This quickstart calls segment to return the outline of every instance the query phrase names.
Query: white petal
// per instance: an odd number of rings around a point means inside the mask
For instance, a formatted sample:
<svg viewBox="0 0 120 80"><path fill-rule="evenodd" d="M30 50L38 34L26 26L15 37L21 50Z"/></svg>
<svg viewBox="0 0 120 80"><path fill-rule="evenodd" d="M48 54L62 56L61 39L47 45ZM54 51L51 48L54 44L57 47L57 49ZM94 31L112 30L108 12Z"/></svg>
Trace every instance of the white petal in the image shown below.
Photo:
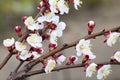
<svg viewBox="0 0 120 80"><path fill-rule="evenodd" d="M30 16L25 20L24 24L27 26L31 26L34 22L34 18L33 20L32 16Z"/></svg>
<svg viewBox="0 0 120 80"><path fill-rule="evenodd" d="M25 50L27 47L26 45L20 42L16 41L15 44L15 46L16 50L21 51Z"/></svg>
<svg viewBox="0 0 120 80"><path fill-rule="evenodd" d="M39 48L42 47L42 42L41 44L42 40L42 37L36 34L31 34L28 38L27 36L27 41L31 46L35 48Z"/></svg>
<svg viewBox="0 0 120 80"><path fill-rule="evenodd" d="M5 39L3 42L3 45L6 47L10 47L11 46L15 43L15 39L13 38L9 39Z"/></svg>
<svg viewBox="0 0 120 80"><path fill-rule="evenodd" d="M48 62L45 68L45 72L48 73L50 73L54 68L56 64L55 60L50 59L49 61L48 59Z"/></svg>
<svg viewBox="0 0 120 80"><path fill-rule="evenodd" d="M120 33L114 32L113 33L112 32L107 40L107 45L111 47L117 42L120 37Z"/></svg>
<svg viewBox="0 0 120 80"><path fill-rule="evenodd" d="M114 54L114 58L119 62L120 62L120 51L118 51Z"/></svg>
<svg viewBox="0 0 120 80"><path fill-rule="evenodd" d="M59 56L57 60L56 60L59 65L61 65L63 61L64 62L66 59L66 57L62 55L60 56Z"/></svg>
<svg viewBox="0 0 120 80"><path fill-rule="evenodd" d="M33 59L36 59L40 57L41 55L36 52L33 51L31 54L34 56Z"/></svg>
<svg viewBox="0 0 120 80"><path fill-rule="evenodd" d="M63 22L62 22L58 23L57 27L58 25L57 29L62 30L64 30L66 26L67 25Z"/></svg>
<svg viewBox="0 0 120 80"><path fill-rule="evenodd" d="M30 55L27 50L23 50L20 54L19 57L21 60L25 60L30 57L31 57L31 53Z"/></svg>

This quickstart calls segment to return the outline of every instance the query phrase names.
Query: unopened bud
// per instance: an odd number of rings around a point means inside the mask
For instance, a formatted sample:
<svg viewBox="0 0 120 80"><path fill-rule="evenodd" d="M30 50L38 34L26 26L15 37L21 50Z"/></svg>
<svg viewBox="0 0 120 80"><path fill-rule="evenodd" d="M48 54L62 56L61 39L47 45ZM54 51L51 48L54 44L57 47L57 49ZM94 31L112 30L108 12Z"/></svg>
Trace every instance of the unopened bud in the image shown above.
<svg viewBox="0 0 120 80"><path fill-rule="evenodd" d="M21 18L22 22L24 22L27 18L27 16L24 16Z"/></svg>
<svg viewBox="0 0 120 80"><path fill-rule="evenodd" d="M88 34L91 34L92 33L95 26L95 22L93 21L88 21Z"/></svg>
<svg viewBox="0 0 120 80"><path fill-rule="evenodd" d="M15 28L14 29L18 36L21 37L22 33L21 32L21 26L15 26Z"/></svg>
<svg viewBox="0 0 120 80"><path fill-rule="evenodd" d="M49 45L49 49L52 50L56 49L57 47L57 45L55 44L50 43Z"/></svg>

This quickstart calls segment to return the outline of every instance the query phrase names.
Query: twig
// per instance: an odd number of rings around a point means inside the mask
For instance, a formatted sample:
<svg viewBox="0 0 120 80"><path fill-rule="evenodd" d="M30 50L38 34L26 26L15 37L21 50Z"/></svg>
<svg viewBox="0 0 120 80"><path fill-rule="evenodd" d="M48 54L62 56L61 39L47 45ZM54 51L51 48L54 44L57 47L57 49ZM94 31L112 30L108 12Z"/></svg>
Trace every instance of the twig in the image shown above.
<svg viewBox="0 0 120 80"><path fill-rule="evenodd" d="M68 69L76 68L83 67L86 65L84 64L75 64L73 65L66 65L57 67L52 70L52 72L57 71ZM24 77L28 77L39 74L45 73L44 69L39 70L33 71L27 73L24 75L22 76ZM120 65L120 63L108 62L100 62L102 63L97 63L98 65L101 64L105 65L109 64L114 65Z"/></svg>
<svg viewBox="0 0 120 80"><path fill-rule="evenodd" d="M20 61L19 65L17 67L14 72L16 73L22 65L24 62L22 61Z"/></svg>
<svg viewBox="0 0 120 80"><path fill-rule="evenodd" d="M79 41L80 40L79 38L78 40L75 41L62 46L57 48L57 49L54 50L46 54L35 60L31 62L30 62L24 66L22 70L15 74L16 75L9 76L8 80L13 79L13 80L18 79L24 75L27 74L25 73L32 69L35 65L39 63L44 59L59 52L65 49L75 46ZM104 30L90 35L88 35L82 38L81 39L87 39L85 40L93 38L100 36L105 34L103 33L107 32ZM114 32L120 29L120 25L119 27L115 27L110 29L112 33L113 32Z"/></svg>
<svg viewBox="0 0 120 80"><path fill-rule="evenodd" d="M0 65L0 71L8 61L12 55L12 53L9 53L5 58L1 64Z"/></svg>

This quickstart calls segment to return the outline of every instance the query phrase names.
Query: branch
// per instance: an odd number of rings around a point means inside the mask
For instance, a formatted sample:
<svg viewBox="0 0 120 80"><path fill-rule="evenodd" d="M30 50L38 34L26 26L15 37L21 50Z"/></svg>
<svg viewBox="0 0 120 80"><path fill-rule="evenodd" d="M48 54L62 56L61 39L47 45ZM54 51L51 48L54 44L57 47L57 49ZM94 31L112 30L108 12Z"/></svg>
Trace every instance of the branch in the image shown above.
<svg viewBox="0 0 120 80"><path fill-rule="evenodd" d="M14 72L16 73L22 65L24 62L22 61L20 61L19 65L17 67Z"/></svg>
<svg viewBox="0 0 120 80"><path fill-rule="evenodd" d="M78 43L80 39L87 39L85 40L93 38L103 35L104 35L105 32L108 31L107 29L106 31L104 30L99 32L89 35L88 35L73 42L66 44L66 43L62 46L46 54L35 60L31 62L30 62L23 67L23 69L14 75L8 77L8 80L12 79L15 80L20 78L24 75L27 73L25 72L27 72L33 68L34 66L42 61L44 61L42 60L57 53L65 49L67 49L74 46ZM113 32L114 32L120 29L120 26L117 26L119 27L115 27L108 30L112 30L110 31ZM112 64L112 63L111 62L111 64Z"/></svg>
<svg viewBox="0 0 120 80"><path fill-rule="evenodd" d="M62 46L48 53L33 61L29 63L24 67L25 69L25 70L23 69L25 72L26 70L26 68L29 69L33 68L32 67L40 62L42 61L40 60L42 60L57 53L65 49L75 46L79 41L80 40L79 38L78 40L74 41L75 42L67 43L66 45L66 43ZM97 37L102 35L107 31L104 30L100 32L99 32L89 35L86 36L82 38L81 39L87 39L85 40ZM114 32L120 29L120 25L119 27L117 27L110 29L112 33L113 32ZM29 70L27 70L27 71L28 71Z"/></svg>
<svg viewBox="0 0 120 80"><path fill-rule="evenodd" d="M68 69L76 68L83 67L86 65L84 64L75 64L73 65L66 65L57 67L52 70L52 72L57 71ZM39 74L45 73L44 69L39 70L33 71L27 73L24 75L22 76L24 77L28 77ZM109 64L114 65L120 65L120 63L108 62L100 62L102 63L97 63L98 65L101 64L105 65Z"/></svg>
<svg viewBox="0 0 120 80"><path fill-rule="evenodd" d="M5 58L1 64L0 65L0 71L8 61L12 55L12 53L9 53Z"/></svg>

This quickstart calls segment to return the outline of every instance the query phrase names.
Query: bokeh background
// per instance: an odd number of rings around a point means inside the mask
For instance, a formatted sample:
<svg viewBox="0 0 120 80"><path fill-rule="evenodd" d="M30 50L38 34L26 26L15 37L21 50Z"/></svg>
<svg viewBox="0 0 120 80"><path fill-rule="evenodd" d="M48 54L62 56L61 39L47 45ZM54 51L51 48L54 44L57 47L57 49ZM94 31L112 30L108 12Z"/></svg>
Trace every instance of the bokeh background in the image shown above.
<svg viewBox="0 0 120 80"><path fill-rule="evenodd" d="M120 0L83 0L83 4L81 8L77 11L73 8L73 5L71 5L70 13L66 15L61 16L61 20L65 22L66 22L67 26L63 36L59 41L60 44L73 41L87 35L87 23L89 20L93 20L96 22L96 26L95 31L96 32L103 30L104 28L107 29L118 26L120 25ZM7 38L15 37L16 41L17 39L16 35L14 31L14 26L19 25L21 25L22 27L23 23L21 21L21 17L25 15L30 16L31 14L34 18L38 12L37 8L36 8L39 3L40 0L0 0L0 62L2 62L2 61L7 54L8 54L7 49L2 46L2 41ZM43 74L34 76L27 79L28 80L72 80L97 80L95 75L91 78L87 78L85 77L85 73L83 72L83 68L78 68L74 69L66 70L63 71L55 72L48 74ZM115 51L120 50L120 45L119 41L114 47L109 47L105 44L103 43L104 39L104 37L100 37L93 40L91 40L93 46L93 51L97 56L97 58L93 61L96 62L101 62L108 61ZM6 80L7 76L12 72L19 62L15 58L15 56L13 56L10 60L0 72L0 80ZM112 66L112 74L105 80L120 80L120 75L119 77L120 71L120 66ZM74 48L72 48L62 51L66 56L70 56L71 54L75 55L76 52L75 52ZM38 64L36 68L35 66L34 69L40 68Z"/></svg>

